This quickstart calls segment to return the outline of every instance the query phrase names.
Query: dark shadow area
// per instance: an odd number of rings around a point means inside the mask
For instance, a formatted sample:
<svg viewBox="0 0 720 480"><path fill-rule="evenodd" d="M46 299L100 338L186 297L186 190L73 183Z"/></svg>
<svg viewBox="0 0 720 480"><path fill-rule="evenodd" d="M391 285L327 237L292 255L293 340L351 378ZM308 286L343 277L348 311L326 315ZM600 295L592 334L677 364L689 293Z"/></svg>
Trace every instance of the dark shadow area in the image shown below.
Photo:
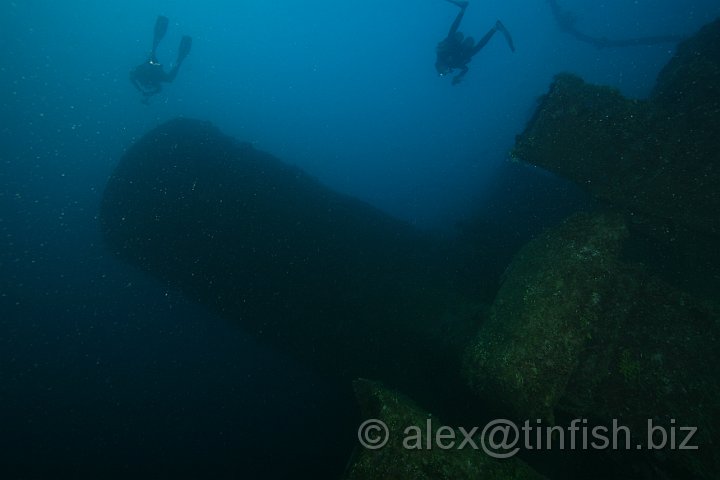
<svg viewBox="0 0 720 480"><path fill-rule="evenodd" d="M504 272L513 257L524 244L545 229L556 225L572 213L595 208L595 203L587 193L572 183L538 168L508 161L500 168L493 186L487 193L473 218L458 225L458 249L464 259L460 270L461 288L469 288L488 305L493 300Z"/></svg>

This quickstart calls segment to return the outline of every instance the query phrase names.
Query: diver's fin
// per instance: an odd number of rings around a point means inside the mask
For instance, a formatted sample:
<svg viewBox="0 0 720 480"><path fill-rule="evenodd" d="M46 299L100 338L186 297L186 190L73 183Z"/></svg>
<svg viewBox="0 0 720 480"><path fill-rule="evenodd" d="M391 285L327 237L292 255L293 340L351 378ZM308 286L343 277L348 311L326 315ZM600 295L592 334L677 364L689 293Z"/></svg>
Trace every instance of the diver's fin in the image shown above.
<svg viewBox="0 0 720 480"><path fill-rule="evenodd" d="M512 52L515 52L515 48L514 43L511 36L509 32L506 28L502 23L502 22L498 20L495 27L497 31L500 31L504 36L508 44L508 45Z"/></svg>
<svg viewBox="0 0 720 480"><path fill-rule="evenodd" d="M192 45L192 38L189 36L182 36L178 51L178 55L176 64L180 64L187 56L190 52Z"/></svg>
<svg viewBox="0 0 720 480"><path fill-rule="evenodd" d="M461 9L465 9L468 6L469 2L470 1L464 0L445 0L447 1L461 8Z"/></svg>
<svg viewBox="0 0 720 480"><path fill-rule="evenodd" d="M161 41L164 37L167 31L169 21L167 17L159 15L156 20L154 29L153 46L152 50L154 54L157 47Z"/></svg>

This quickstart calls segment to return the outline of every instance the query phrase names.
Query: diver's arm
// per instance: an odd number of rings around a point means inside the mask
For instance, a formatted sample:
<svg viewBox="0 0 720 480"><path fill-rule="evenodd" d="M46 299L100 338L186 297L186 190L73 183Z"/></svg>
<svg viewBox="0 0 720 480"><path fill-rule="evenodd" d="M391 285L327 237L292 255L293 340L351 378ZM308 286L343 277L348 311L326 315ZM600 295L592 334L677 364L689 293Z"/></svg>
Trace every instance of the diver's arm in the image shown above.
<svg viewBox="0 0 720 480"><path fill-rule="evenodd" d="M131 77L131 81L136 88L142 95L148 97L160 93L162 88L160 84L155 84L150 88L144 88L136 78Z"/></svg>
<svg viewBox="0 0 720 480"><path fill-rule="evenodd" d="M144 94L145 92L141 86L137 79L133 73L132 74L131 72L130 79L132 83L138 91Z"/></svg>
<svg viewBox="0 0 720 480"><path fill-rule="evenodd" d="M455 85L461 82L464 76L465 75L466 75L469 70L469 69L466 64L459 68L461 69L460 73L454 76L452 80L452 84Z"/></svg>

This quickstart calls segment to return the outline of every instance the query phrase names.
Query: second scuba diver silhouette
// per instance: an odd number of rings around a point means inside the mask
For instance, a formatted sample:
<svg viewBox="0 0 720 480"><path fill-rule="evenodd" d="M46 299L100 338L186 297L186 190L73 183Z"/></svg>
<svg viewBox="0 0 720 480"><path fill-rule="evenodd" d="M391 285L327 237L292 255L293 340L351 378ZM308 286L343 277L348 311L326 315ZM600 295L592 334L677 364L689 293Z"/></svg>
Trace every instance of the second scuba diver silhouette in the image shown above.
<svg viewBox="0 0 720 480"><path fill-rule="evenodd" d="M149 97L160 92L162 88L162 83L169 83L173 81L178 73L180 66L191 50L192 40L190 36L183 36L179 46L177 59L170 71L166 72L156 56L156 50L160 42L164 37L166 33L168 25L168 18L164 16L158 16L155 23L152 49L148 60L134 68L130 73L130 79L133 84L143 95L143 103L148 103Z"/></svg>
<svg viewBox="0 0 720 480"><path fill-rule="evenodd" d="M458 29L469 2L457 0L446 0L461 9L450 28L448 36L437 45L437 59L434 67L442 77L456 69L461 71L453 77L452 85L459 83L468 71L468 64L474 55L478 53L489 41L496 32L502 32L511 50L515 51L514 44L509 32L499 20L480 40L476 45L470 36L465 37Z"/></svg>

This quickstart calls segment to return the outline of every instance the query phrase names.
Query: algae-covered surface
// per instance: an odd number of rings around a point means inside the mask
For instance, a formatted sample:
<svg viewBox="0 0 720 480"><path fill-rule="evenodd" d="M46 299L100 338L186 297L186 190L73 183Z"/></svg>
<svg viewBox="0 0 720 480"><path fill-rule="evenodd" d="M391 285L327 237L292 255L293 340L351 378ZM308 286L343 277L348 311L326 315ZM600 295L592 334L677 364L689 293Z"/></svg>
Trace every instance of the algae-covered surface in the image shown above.
<svg viewBox="0 0 720 480"><path fill-rule="evenodd" d="M720 19L706 26L695 36L680 44L675 55L659 75L657 84L650 98L642 100L624 98L615 88L590 85L574 75L564 74L557 76L548 93L542 97L535 115L519 138L513 153L520 160L548 169L576 182L600 198L626 210L687 226L706 233L720 234L720 192L717 188L720 178L720 90L720 53Z"/></svg>
<svg viewBox="0 0 720 480"><path fill-rule="evenodd" d="M465 435L444 425L440 419L423 410L407 397L376 382L360 379L354 382L354 388L365 419L383 422L387 427L389 441L383 448L373 449L359 447L345 475L343 480L426 480L480 479L493 480L539 480L544 478L519 459L497 459L489 456L470 442L463 443ZM407 431L408 427L417 427L423 438L413 430ZM437 442L438 432L444 438ZM429 421L430 429L426 429Z"/></svg>
<svg viewBox="0 0 720 480"><path fill-rule="evenodd" d="M608 319L603 307L617 302L618 266L614 258L627 231L619 218L607 216L592 218L581 217L533 241L522 249L508 268L505 280L493 305L490 319L483 324L477 342L468 352L469 381L477 390L511 404L516 414L525 418L553 419L553 411L593 334L606 327Z"/></svg>
<svg viewBox="0 0 720 480"><path fill-rule="evenodd" d="M572 216L556 228L551 228L521 248L507 268L487 321L480 327L476 340L466 353L465 376L479 398L489 400L516 419L536 419L551 425L565 425L577 418L595 426L625 425L631 433L626 443L603 453L606 465L616 465L608 475L647 478L716 478L720 469L720 375L714 367L720 360L717 345L720 331L717 289L720 272L716 246L720 244L720 137L720 19L681 44L660 75L650 98L630 100L611 87L589 85L571 73L558 75L513 150L515 158L549 170L577 183L605 204L599 211ZM653 449L650 444L664 439L672 443Z"/></svg>
<svg viewBox="0 0 720 480"><path fill-rule="evenodd" d="M156 276L225 317L236 321L254 336L337 380L372 377L389 385L359 379L353 384L365 420L381 420L388 428L391 440L379 450L358 446L347 467L345 479L532 479L556 470L565 462L577 464L568 471L587 476L582 456L566 459L522 445L518 457L499 459L477 448L414 448L403 443L409 426L423 427L433 421L425 435L443 432L462 438L461 430L493 411L516 422L561 427L578 418L591 427L621 424L632 431L632 446L601 451L596 476L641 475L663 478L713 478L719 469L720 377L709 365L720 364L717 298L699 299L672 278L668 258L646 248L651 237L663 251L685 253L718 245L720 203L718 162L720 119L717 84L720 80L717 51L720 22L715 22L681 45L648 100L627 99L610 87L589 85L574 75L559 74L512 152L516 158L553 171L585 188L601 202L536 236L517 251L497 283L499 287L488 308L487 291L469 286L473 268L482 266L482 226L465 228L474 234L454 243L442 236L421 231L366 204L325 187L310 176L249 145L237 142L206 122L179 119L157 127L128 150L107 186L100 215L106 240L117 256ZM653 424L668 428L695 427L691 450L634 448L654 434ZM714 255L704 255L708 272L720 271ZM442 418L467 425L443 426Z"/></svg>
<svg viewBox="0 0 720 480"><path fill-rule="evenodd" d="M521 250L512 263L492 309L490 318L481 328L475 343L467 352L466 374L470 383L479 395L507 408L516 419L540 419L550 424L562 424L569 419L587 419L600 425L611 425L615 419L633 432L632 448L648 435L648 419L666 427L678 425L697 427L694 443L700 450L668 451L663 463L670 469L710 479L720 464L715 449L719 440L715 427L720 419L720 376L706 365L715 365L720 359L716 346L719 335L717 312L647 273L641 266L624 263L620 255L623 240L629 231L618 214L577 215L532 241Z"/></svg>
<svg viewBox="0 0 720 480"><path fill-rule="evenodd" d="M160 125L138 140L123 156L105 188L100 218L106 243L117 256L152 274L220 315L235 322L256 338L286 352L325 375L349 380L362 375L393 380L419 392L428 376L442 382L456 380L461 348L474 322L471 311L455 309L455 289L451 288L452 263L446 259L450 246L440 237L422 231L359 200L332 190L305 172L249 145L227 136L210 123L191 119L177 119Z"/></svg>

